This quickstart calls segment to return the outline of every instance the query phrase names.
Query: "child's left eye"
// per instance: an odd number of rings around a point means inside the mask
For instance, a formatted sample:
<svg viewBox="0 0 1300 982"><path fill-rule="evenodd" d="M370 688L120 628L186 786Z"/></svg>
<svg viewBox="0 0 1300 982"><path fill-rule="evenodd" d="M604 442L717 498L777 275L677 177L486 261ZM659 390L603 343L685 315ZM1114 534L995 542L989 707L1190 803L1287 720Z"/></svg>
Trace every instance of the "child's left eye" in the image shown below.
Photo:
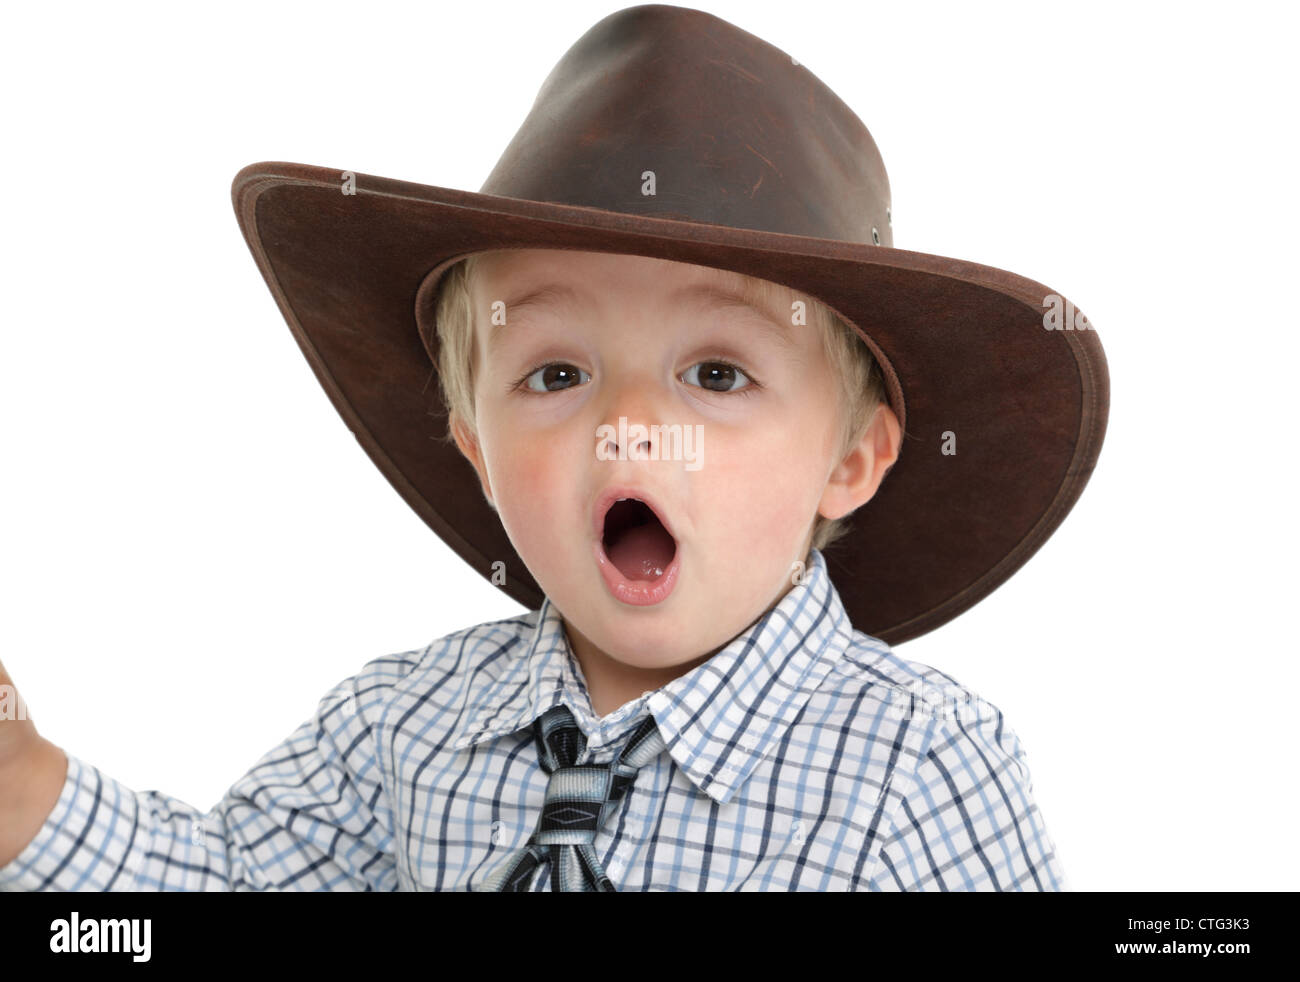
<svg viewBox="0 0 1300 982"><path fill-rule="evenodd" d="M723 361L711 360L698 363L690 367L681 377L690 384L698 384L708 391L727 393L752 388L753 380L736 365ZM737 387L732 384L741 378L748 383ZM701 379L698 383L689 381L693 374ZM696 371L702 367L707 367L705 372Z"/></svg>

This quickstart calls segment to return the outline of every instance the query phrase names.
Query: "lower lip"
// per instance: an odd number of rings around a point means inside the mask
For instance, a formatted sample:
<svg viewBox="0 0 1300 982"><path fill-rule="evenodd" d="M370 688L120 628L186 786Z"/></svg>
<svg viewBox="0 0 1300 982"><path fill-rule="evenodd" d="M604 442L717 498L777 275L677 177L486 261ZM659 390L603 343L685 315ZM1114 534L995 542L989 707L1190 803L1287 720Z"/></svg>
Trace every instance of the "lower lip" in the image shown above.
<svg viewBox="0 0 1300 982"><path fill-rule="evenodd" d="M624 576L606 554L601 541L597 540L594 547L596 561L607 586L614 598L630 605L649 606L660 603L672 593L679 574L681 550L679 543L669 566L657 580L630 580Z"/></svg>

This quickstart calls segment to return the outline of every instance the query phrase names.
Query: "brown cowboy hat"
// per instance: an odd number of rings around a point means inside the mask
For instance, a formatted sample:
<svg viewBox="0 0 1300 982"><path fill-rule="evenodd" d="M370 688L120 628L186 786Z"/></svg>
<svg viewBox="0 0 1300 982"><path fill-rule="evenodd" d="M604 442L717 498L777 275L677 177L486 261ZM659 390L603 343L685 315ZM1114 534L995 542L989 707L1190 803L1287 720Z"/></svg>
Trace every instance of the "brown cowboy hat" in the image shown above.
<svg viewBox="0 0 1300 982"><path fill-rule="evenodd" d="M445 436L448 422L434 379L438 344L432 311L439 277L453 262L479 250L542 248L632 254L727 269L786 285L827 305L860 333L883 369L889 401L904 430L899 458L871 502L851 515L852 532L825 550L828 568L854 626L893 645L925 633L968 609L1017 571L1059 525L1084 488L1100 451L1108 414L1109 384L1103 348L1081 313L1058 292L1013 273L963 260L892 248L889 182L873 138L852 111L806 68L779 49L707 12L665 5L644 5L613 12L571 46L547 77L530 112L478 193L293 163L265 162L244 167L235 177L231 196L245 240L316 376L361 445L404 499L444 541L486 578L504 560L504 592L531 609L544 597L483 494L476 471ZM656 195L640 193L646 170L659 176Z"/></svg>

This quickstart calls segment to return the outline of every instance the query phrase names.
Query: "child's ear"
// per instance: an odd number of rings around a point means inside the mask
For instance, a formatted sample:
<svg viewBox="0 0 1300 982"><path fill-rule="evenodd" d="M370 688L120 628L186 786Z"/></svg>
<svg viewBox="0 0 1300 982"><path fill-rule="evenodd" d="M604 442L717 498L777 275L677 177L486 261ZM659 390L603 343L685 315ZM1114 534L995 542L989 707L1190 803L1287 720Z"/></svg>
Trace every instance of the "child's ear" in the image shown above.
<svg viewBox="0 0 1300 982"><path fill-rule="evenodd" d="M819 505L819 513L827 519L838 519L850 513L868 501L876 492L888 469L898 458L901 440L901 430L897 417L883 401L877 408L862 438L846 455L831 474Z"/></svg>
<svg viewBox="0 0 1300 982"><path fill-rule="evenodd" d="M478 442L470 429L459 416L453 414L450 421L450 428L457 446L462 453L474 467L479 477L483 492L487 501L495 510L495 504Z"/></svg>

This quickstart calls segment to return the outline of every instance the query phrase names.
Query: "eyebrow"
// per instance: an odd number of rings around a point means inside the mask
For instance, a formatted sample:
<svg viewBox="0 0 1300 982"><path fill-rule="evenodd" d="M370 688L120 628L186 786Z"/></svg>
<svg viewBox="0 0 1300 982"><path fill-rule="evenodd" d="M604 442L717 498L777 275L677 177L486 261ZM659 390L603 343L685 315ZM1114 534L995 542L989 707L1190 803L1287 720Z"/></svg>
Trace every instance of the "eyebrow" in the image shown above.
<svg viewBox="0 0 1300 982"><path fill-rule="evenodd" d="M532 307L542 307L552 304L571 307L577 304L580 298L578 292L571 287L563 284L547 283L516 296L507 298L504 302L506 320L504 324L491 326L488 338L488 352L499 346L511 324L511 316L520 310Z"/></svg>
<svg viewBox="0 0 1300 982"><path fill-rule="evenodd" d="M782 319L765 304L765 298L758 285L747 282L735 286L713 283L694 284L681 288L673 294L673 299L692 299L700 303L710 303L716 306L748 309L762 317L764 329L776 340L786 347L795 345L795 339L790 330L791 325Z"/></svg>
<svg viewBox="0 0 1300 982"><path fill-rule="evenodd" d="M796 342L789 325L767 306L760 285L742 281L734 285L712 282L690 284L675 291L670 297L674 300L684 300L721 307L747 309L758 315L766 332L785 347L793 346ZM547 306L574 307L582 301L582 295L572 287L565 284L551 282L535 287L505 301L506 324L493 327L488 341L489 351L497 346L510 325L510 314L526 308Z"/></svg>

